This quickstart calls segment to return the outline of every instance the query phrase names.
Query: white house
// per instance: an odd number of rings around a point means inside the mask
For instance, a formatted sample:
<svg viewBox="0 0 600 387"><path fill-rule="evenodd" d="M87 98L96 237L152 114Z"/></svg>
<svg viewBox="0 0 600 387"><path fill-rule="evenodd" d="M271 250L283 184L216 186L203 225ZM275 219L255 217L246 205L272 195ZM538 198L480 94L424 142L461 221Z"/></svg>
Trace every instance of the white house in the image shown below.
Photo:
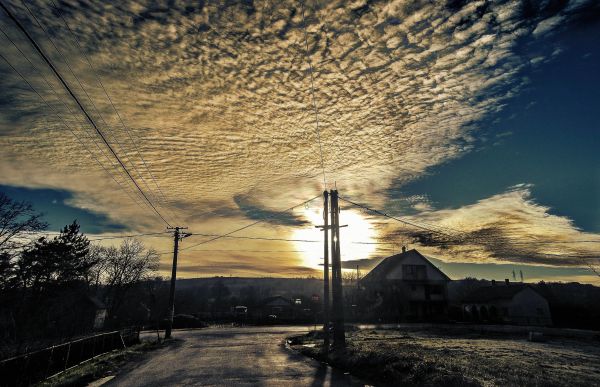
<svg viewBox="0 0 600 387"><path fill-rule="evenodd" d="M480 288L467 295L463 301L463 310L465 317L473 321L505 323L523 325L534 325L547 326L552 325L552 321L548 301L532 287L526 284L511 284L507 279L504 284L496 284L494 280L491 286Z"/></svg>

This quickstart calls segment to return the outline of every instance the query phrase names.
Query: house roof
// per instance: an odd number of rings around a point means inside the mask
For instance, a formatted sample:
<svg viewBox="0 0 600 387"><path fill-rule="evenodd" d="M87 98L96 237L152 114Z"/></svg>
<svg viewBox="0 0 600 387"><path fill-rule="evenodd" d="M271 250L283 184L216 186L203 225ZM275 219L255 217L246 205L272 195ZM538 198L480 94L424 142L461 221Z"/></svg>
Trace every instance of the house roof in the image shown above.
<svg viewBox="0 0 600 387"><path fill-rule="evenodd" d="M276 304L282 305L281 304L289 305L293 305L291 301L291 300L282 296L274 296L263 299L260 306L264 306Z"/></svg>
<svg viewBox="0 0 600 387"><path fill-rule="evenodd" d="M363 278L362 282L372 282L386 280L386 276L396 267L402 263L406 259L410 257L415 257L420 259L431 266L435 270L441 274L445 280L450 281L451 279L424 256L415 249L411 249L402 253L390 256L384 259Z"/></svg>
<svg viewBox="0 0 600 387"><path fill-rule="evenodd" d="M535 289L526 284L512 284L508 285L495 285L483 287L476 289L467 295L462 301L466 303L476 303L503 300L510 300L517 294L523 290L529 288L535 291Z"/></svg>

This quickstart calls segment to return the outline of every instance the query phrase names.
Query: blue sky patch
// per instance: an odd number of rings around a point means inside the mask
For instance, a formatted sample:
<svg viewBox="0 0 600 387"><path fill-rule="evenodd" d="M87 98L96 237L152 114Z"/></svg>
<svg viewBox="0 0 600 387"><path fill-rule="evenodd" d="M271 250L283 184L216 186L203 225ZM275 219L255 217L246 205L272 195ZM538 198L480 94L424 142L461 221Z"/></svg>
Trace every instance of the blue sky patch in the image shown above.
<svg viewBox="0 0 600 387"><path fill-rule="evenodd" d="M70 206L66 202L74 196L68 191L53 189L37 189L0 185L0 192L2 192L14 200L30 202L36 210L44 214L44 220L49 223L47 231L58 231L66 225L76 219L81 226L82 232L95 234L96 233L127 231L127 226L115 223L102 214Z"/></svg>
<svg viewBox="0 0 600 387"><path fill-rule="evenodd" d="M600 53L589 51L600 38L600 25L594 28L561 36L548 43L565 49L556 59L529 70L527 74L531 82L528 88L510 101L507 107L497 115L489 117L479 125L484 134L476 149L460 158L433 168L426 176L403 186L397 185L391 188L390 197L420 195L425 195L435 208L458 208L505 191L510 187L522 183L531 184L532 199L541 204L552 208L550 213L571 218L577 227L589 232L600 232L600 166L598 162L598 150L600 146L600 115L596 114L600 102L600 92L597 86L600 82Z"/></svg>

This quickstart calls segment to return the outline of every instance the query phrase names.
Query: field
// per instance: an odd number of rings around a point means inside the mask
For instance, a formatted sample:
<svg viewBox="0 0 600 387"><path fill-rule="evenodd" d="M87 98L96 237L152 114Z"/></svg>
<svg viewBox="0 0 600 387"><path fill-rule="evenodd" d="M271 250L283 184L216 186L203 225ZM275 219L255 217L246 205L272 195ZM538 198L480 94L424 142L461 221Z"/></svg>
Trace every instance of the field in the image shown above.
<svg viewBox="0 0 600 387"><path fill-rule="evenodd" d="M347 333L347 350L330 353L328 361L332 366L349 371L354 375L379 385L395 385L402 383L413 385L474 386L591 386L600 384L600 342L597 337L590 341L561 338L551 338L544 342L529 342L524 335L490 334L472 333L467 331L450 333L440 330L364 330ZM296 338L292 347L308 356L323 360L321 340L314 333Z"/></svg>

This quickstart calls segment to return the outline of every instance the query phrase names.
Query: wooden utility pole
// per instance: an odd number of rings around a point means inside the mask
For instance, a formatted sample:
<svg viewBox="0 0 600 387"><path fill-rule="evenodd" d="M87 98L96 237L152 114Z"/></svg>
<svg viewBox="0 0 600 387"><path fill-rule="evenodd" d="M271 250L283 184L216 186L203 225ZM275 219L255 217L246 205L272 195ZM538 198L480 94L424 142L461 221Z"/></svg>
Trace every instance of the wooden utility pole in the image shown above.
<svg viewBox="0 0 600 387"><path fill-rule="evenodd" d="M331 225L332 231L331 235L332 257L332 302L333 340L333 345L334 349L340 349L345 347L345 338L343 296L342 281L340 245L338 192L335 190L331 190Z"/></svg>
<svg viewBox="0 0 600 387"><path fill-rule="evenodd" d="M329 224L329 191L323 191L324 201L324 206L323 211L324 225L314 226L324 231L324 271L323 276L324 280L323 295L323 321L324 343L324 349L327 353L329 349L329 326L330 318L329 320L330 302L329 256L329 230L331 227Z"/></svg>
<svg viewBox="0 0 600 387"><path fill-rule="evenodd" d="M172 228L168 228L174 230L174 249L173 254L172 273L170 283L169 303L168 310L168 319L167 326L165 332L165 339L171 338L172 328L174 316L174 306L175 288L176 282L177 262L179 245L179 241L184 238L189 236L192 234L186 233L180 236L180 230L187 229L187 227L176 227Z"/></svg>
<svg viewBox="0 0 600 387"><path fill-rule="evenodd" d="M328 191L323 191L324 199L324 208L323 212L324 222L324 269L323 308L323 320L324 342L324 348L327 352L329 348L329 309L330 305L329 294L329 253L328 234L329 204Z"/></svg>

